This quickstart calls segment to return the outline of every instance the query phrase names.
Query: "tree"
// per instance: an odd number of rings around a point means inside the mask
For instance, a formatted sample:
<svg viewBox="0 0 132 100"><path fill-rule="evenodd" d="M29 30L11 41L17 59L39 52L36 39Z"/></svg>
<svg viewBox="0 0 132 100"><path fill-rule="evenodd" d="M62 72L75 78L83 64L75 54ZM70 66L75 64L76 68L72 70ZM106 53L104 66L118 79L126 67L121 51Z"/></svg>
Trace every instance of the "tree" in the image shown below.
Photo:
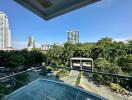
<svg viewBox="0 0 132 100"><path fill-rule="evenodd" d="M128 40L128 47L131 47L132 49L132 40Z"/></svg>
<svg viewBox="0 0 132 100"><path fill-rule="evenodd" d="M113 63L111 63L109 73L114 74L120 74L121 76L122 72L121 68L117 65Z"/></svg>
<svg viewBox="0 0 132 100"><path fill-rule="evenodd" d="M89 43L85 44L78 44L80 45L77 44L74 51L75 51L73 56L76 57L90 57L91 53L91 47L90 49L91 45L92 44L87 44Z"/></svg>
<svg viewBox="0 0 132 100"><path fill-rule="evenodd" d="M64 59L63 57L63 62L67 65L69 65L70 58L74 56L73 55L75 51L76 46L73 44L68 42L64 44L64 50L63 55Z"/></svg>
<svg viewBox="0 0 132 100"><path fill-rule="evenodd" d="M46 62L46 58L47 59L45 54L43 54L39 49L35 49L29 52L29 58L28 56L29 60L28 58L28 64L31 66L37 65L41 65L43 61Z"/></svg>
<svg viewBox="0 0 132 100"><path fill-rule="evenodd" d="M98 71L102 71L108 73L110 69L110 62L108 61L104 58L97 58L99 59L95 60L95 67Z"/></svg>
<svg viewBox="0 0 132 100"><path fill-rule="evenodd" d="M11 67L9 68L14 69L16 68L20 65L24 65L25 59L23 55L19 54L14 54L10 56L7 61L7 67Z"/></svg>
<svg viewBox="0 0 132 100"><path fill-rule="evenodd" d="M103 48L98 46L96 46L92 48L91 51L91 57L95 60L98 58L102 57L102 56L104 52Z"/></svg>
<svg viewBox="0 0 132 100"><path fill-rule="evenodd" d="M0 51L0 66L6 66L6 63L7 59L10 55L11 54L5 51Z"/></svg>
<svg viewBox="0 0 132 100"><path fill-rule="evenodd" d="M132 54L132 40L128 40L128 43L126 44L127 46L126 50L127 54Z"/></svg>
<svg viewBox="0 0 132 100"><path fill-rule="evenodd" d="M114 41L112 45L112 47L116 48L117 49L123 49L125 47L125 43L121 41L117 42L118 41Z"/></svg>
<svg viewBox="0 0 132 100"><path fill-rule="evenodd" d="M106 47L110 47L113 42L112 43L112 38L104 37L106 38L103 38L97 42L97 45L102 46L106 48Z"/></svg>
<svg viewBox="0 0 132 100"><path fill-rule="evenodd" d="M63 47L55 45L53 45L53 47L49 50L47 54L48 56L48 60L51 64L60 65L62 63L63 57Z"/></svg>
<svg viewBox="0 0 132 100"><path fill-rule="evenodd" d="M128 54L130 55L123 56L119 58L117 62L119 66L124 70L122 71L128 72L132 72L132 54Z"/></svg>
<svg viewBox="0 0 132 100"><path fill-rule="evenodd" d="M113 63L111 63L104 58L98 58L95 62L95 67L97 70L98 71L102 71L106 73L116 74L120 74L122 72L120 67Z"/></svg>
<svg viewBox="0 0 132 100"><path fill-rule="evenodd" d="M95 70L99 71L97 72L101 72L101 71L105 73L116 74L121 74L122 72L120 67L113 63L111 63L104 58L98 58L95 62ZM105 84L109 84L113 79L111 77L101 74L103 75L94 74L94 80L98 81L100 83Z"/></svg>

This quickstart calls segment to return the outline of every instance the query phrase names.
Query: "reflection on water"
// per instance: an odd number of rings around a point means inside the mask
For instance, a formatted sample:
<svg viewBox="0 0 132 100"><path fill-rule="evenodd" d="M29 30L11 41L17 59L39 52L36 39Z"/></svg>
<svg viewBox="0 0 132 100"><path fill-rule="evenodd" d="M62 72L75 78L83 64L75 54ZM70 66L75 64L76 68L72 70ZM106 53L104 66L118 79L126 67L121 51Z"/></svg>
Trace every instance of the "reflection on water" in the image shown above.
<svg viewBox="0 0 132 100"><path fill-rule="evenodd" d="M92 93L88 92L85 91L68 85L60 82L42 79L39 79L19 89L12 93L4 99L7 100L98 100L105 99Z"/></svg>

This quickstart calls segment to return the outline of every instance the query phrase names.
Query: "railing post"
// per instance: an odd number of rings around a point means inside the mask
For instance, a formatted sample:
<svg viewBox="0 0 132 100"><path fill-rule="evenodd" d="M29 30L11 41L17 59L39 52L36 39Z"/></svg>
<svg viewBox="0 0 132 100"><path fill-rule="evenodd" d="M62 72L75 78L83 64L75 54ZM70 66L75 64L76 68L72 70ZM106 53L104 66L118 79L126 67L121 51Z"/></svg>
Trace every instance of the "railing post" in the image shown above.
<svg viewBox="0 0 132 100"><path fill-rule="evenodd" d="M72 60L70 58L70 67L73 68L72 64Z"/></svg>
<svg viewBox="0 0 132 100"><path fill-rule="evenodd" d="M82 60L80 60L80 68L82 71L82 67L83 65Z"/></svg>

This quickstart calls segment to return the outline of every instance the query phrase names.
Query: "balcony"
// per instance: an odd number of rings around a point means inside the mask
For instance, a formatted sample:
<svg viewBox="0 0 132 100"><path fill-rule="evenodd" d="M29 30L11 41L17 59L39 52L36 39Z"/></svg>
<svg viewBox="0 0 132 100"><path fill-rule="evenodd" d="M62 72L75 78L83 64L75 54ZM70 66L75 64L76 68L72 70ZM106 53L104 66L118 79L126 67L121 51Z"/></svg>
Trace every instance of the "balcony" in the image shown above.
<svg viewBox="0 0 132 100"><path fill-rule="evenodd" d="M122 100L126 99L127 100L131 100L132 96L130 80L131 82L132 78L132 77L108 74L102 73L86 70L76 70L69 68L59 68L53 67L53 71L50 72L53 74L42 74L42 69L40 68L31 68L25 71L19 73L15 73L7 76L1 73L4 77L0 78L1 82L0 84L2 88L4 85L7 90L7 91L0 95L5 100L64 100L62 99L69 100L103 100L107 99L114 100L112 99L118 100ZM111 86L103 85L100 80L96 80L98 79L94 77L103 77L107 77L108 78L104 81L108 82L110 80L114 80L111 84ZM126 81L126 88L121 88L119 84L121 84L122 81Z"/></svg>

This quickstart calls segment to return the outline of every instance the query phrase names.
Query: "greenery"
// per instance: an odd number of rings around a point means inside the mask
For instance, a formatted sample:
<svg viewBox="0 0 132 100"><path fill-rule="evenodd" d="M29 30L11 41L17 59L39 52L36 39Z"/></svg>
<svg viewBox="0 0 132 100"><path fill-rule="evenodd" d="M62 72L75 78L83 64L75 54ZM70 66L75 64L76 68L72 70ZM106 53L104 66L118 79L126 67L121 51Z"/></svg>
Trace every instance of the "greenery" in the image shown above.
<svg viewBox="0 0 132 100"><path fill-rule="evenodd" d="M58 71L57 74L59 77L64 77L69 75L69 71L67 70L62 69Z"/></svg>
<svg viewBox="0 0 132 100"><path fill-rule="evenodd" d="M82 72L80 72L78 76L75 84L76 84L77 87L79 84L80 84Z"/></svg>
<svg viewBox="0 0 132 100"><path fill-rule="evenodd" d="M25 69L28 69L30 67L34 66L38 66L42 64L43 61L46 65L50 65L54 67L54 69L61 66L70 66L70 58L73 57L88 57L93 58L94 62L94 71L102 72L106 73L117 74L123 75L132 76L132 40L128 40L127 42L118 42L113 40L112 38L105 37L94 43L86 43L74 44L66 42L63 46L58 45L54 45L49 49L47 53L43 53L42 51L38 49L34 49L30 51L26 50L16 51L5 52L7 51L0 51L0 58L4 60L3 61L2 64L0 61L0 66L5 66L13 71L17 69L19 65L23 65ZM94 79L98 84L98 80L100 84L105 84L110 85L110 83L116 83L116 79L114 78L103 75L94 74ZM128 84L132 90L132 86L131 84L132 80L123 79L119 79L119 83L122 87L127 88ZM63 70L61 70L57 73L60 75L65 75L65 71ZM43 70L45 74L46 70L43 66Z"/></svg>
<svg viewBox="0 0 132 100"><path fill-rule="evenodd" d="M53 70L52 67L48 66L49 67L43 66L42 68L42 72L44 76L48 73L52 71Z"/></svg>
<svg viewBox="0 0 132 100"><path fill-rule="evenodd" d="M26 73L18 75L14 77L12 77L14 78L0 84L0 100L1 100L1 98L5 95L9 94L13 91L14 91L19 88L25 85L29 82L28 78L28 74L24 74Z"/></svg>
<svg viewBox="0 0 132 100"><path fill-rule="evenodd" d="M14 82L16 83L15 84L13 88L15 90L21 87L22 86L26 85L29 81L28 76L28 74L26 73L18 75L15 77L14 76L15 80L18 80Z"/></svg>
<svg viewBox="0 0 132 100"><path fill-rule="evenodd" d="M127 91L119 85L120 84L110 83L110 86L112 90L120 93L125 93Z"/></svg>
<svg viewBox="0 0 132 100"><path fill-rule="evenodd" d="M0 100L4 95L5 93L6 95L7 89L5 85L0 85Z"/></svg>
<svg viewBox="0 0 132 100"><path fill-rule="evenodd" d="M14 54L8 57L10 58L7 59L7 63L6 66L12 69L14 69L20 65L24 65L25 59L23 55L19 54Z"/></svg>
<svg viewBox="0 0 132 100"><path fill-rule="evenodd" d="M14 70L18 70L18 66L22 65L23 67L24 65L24 69L28 69L29 67L42 65L42 62L46 62L47 58L47 55L43 53L39 50L38 49L34 49L31 51L29 51L25 49L20 51L19 50L7 52L5 51L0 51L0 58L5 62L1 63L0 62L0 66L7 66L5 67L9 68L14 71Z"/></svg>

